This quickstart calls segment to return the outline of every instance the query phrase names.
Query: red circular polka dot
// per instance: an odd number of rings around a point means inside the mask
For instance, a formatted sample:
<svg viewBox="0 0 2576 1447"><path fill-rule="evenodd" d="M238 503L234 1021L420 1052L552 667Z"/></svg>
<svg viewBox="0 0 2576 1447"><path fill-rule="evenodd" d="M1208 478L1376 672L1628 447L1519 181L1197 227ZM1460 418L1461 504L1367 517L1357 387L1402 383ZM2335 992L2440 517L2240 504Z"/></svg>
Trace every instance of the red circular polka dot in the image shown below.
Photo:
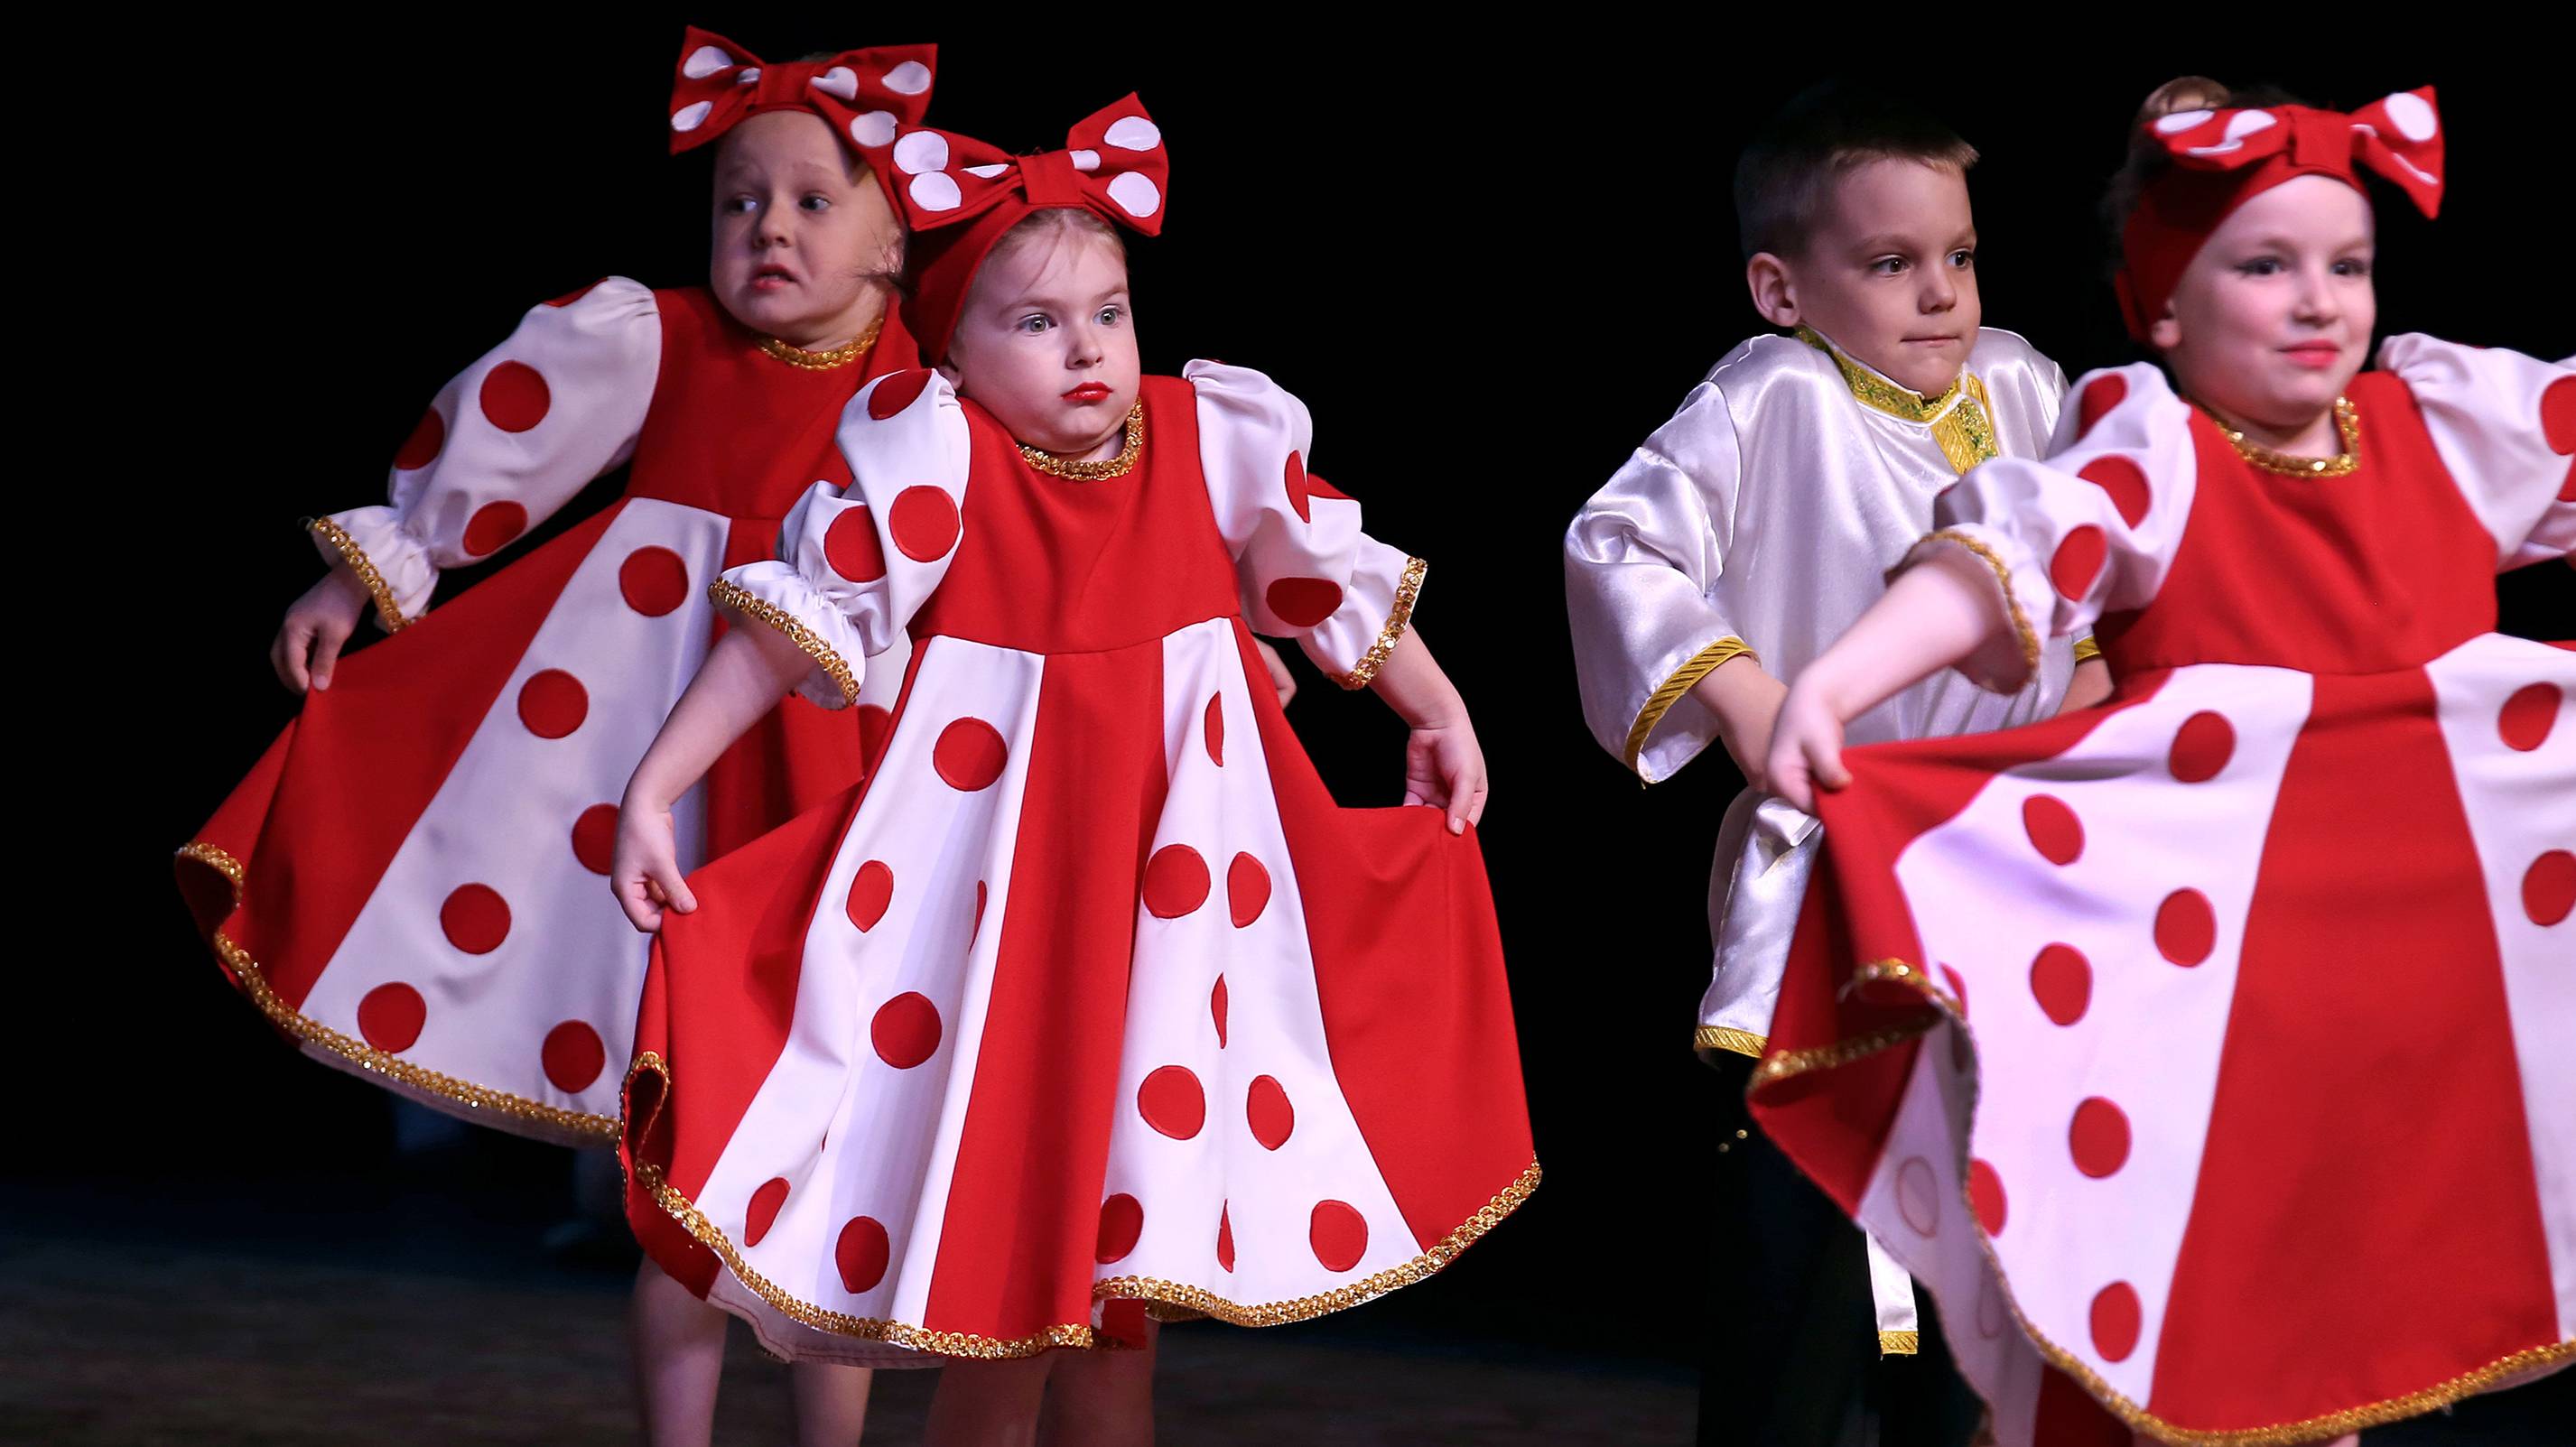
<svg viewBox="0 0 2576 1447"><path fill-rule="evenodd" d="M1294 1132L1294 1113L1292 1105L1282 1086L1272 1076L1264 1075L1255 1079L1247 1094L1247 1121L1252 1135L1264 1148L1275 1151L1281 1148Z"/></svg>
<svg viewBox="0 0 2576 1447"><path fill-rule="evenodd" d="M393 465L398 470L416 470L426 466L437 457L442 448L446 430L444 418L433 408L426 411L396 454Z"/></svg>
<svg viewBox="0 0 2576 1447"><path fill-rule="evenodd" d="M2500 711L2498 722L2499 737L2508 747L2518 751L2529 752L2538 749L2552 731L2562 700L2561 690L2554 684L2542 682L2525 686L2510 696Z"/></svg>
<svg viewBox="0 0 2576 1447"><path fill-rule="evenodd" d="M2125 1164L2130 1151L2131 1133L2125 1113L2109 1100L2094 1096L2081 1102L2070 1120L2069 1148L2076 1168L2088 1177L2101 1178L2114 1174Z"/></svg>
<svg viewBox="0 0 2576 1447"><path fill-rule="evenodd" d="M2087 385L2080 396L2078 405L2079 437L2090 430L2103 417L2118 407L2127 396L2128 388L2125 378L2113 374L2099 377Z"/></svg>
<svg viewBox="0 0 2576 1447"><path fill-rule="evenodd" d="M577 819L571 833L572 848L578 862L592 873L605 876L611 872L620 808L615 804L599 804L586 809Z"/></svg>
<svg viewBox="0 0 2576 1447"><path fill-rule="evenodd" d="M889 532L899 550L916 561L932 562L948 554L955 545L960 531L960 520L955 501L943 490L935 486L915 485L898 494L890 510Z"/></svg>
<svg viewBox="0 0 2576 1447"><path fill-rule="evenodd" d="M1137 1096L1138 1113L1157 1131L1167 1136L1185 1140L1195 1137L1204 1125L1206 1110L1204 1090L1195 1074L1183 1066L1168 1065L1152 1071L1140 1085Z"/></svg>
<svg viewBox="0 0 2576 1447"><path fill-rule="evenodd" d="M774 1177L755 1190L747 1206L743 1237L745 1247L756 1246L768 1233L790 1193L790 1184L784 1177Z"/></svg>
<svg viewBox="0 0 2576 1447"><path fill-rule="evenodd" d="M361 999L356 1014L360 1033L370 1046L384 1052L398 1054L415 1043L425 1023L425 1000L418 990L408 984L390 983L374 987Z"/></svg>
<svg viewBox="0 0 2576 1447"><path fill-rule="evenodd" d="M2541 428L2545 441L2552 451L2562 454L2576 453L2576 378L2561 378L2554 381L2543 391L2540 407Z"/></svg>
<svg viewBox="0 0 2576 1447"><path fill-rule="evenodd" d="M546 1076L557 1088L569 1093L577 1093L587 1088L598 1079L606 1064L606 1048L598 1030L578 1019L560 1022L548 1033L541 1047L541 1064Z"/></svg>
<svg viewBox="0 0 2576 1447"><path fill-rule="evenodd" d="M1206 900L1211 888L1210 874L1202 857L1189 846L1174 843L1156 851L1147 862L1142 889L1143 901L1150 912L1159 918L1176 918L1193 912Z"/></svg>
<svg viewBox="0 0 2576 1447"><path fill-rule="evenodd" d="M468 555L479 558L497 551L519 537L527 527L527 511L520 503L507 501L489 503L477 510L469 520L461 539L463 549Z"/></svg>
<svg viewBox="0 0 2576 1447"><path fill-rule="evenodd" d="M1141 1204L1133 1195L1118 1193L1103 1202L1096 1242L1096 1261L1101 1264L1115 1263L1133 1250L1141 1235L1143 1216Z"/></svg>
<svg viewBox="0 0 2576 1447"><path fill-rule="evenodd" d="M2096 1349L2106 1361L2123 1361L2136 1347L2142 1327L2142 1308L2135 1290L2126 1282L2118 1282L2102 1290L2093 1300L2090 1315L2091 1332Z"/></svg>
<svg viewBox="0 0 2576 1447"><path fill-rule="evenodd" d="M854 875L846 900L846 912L853 925L863 933L872 930L889 909L895 882L890 867L880 860L870 860L863 863Z"/></svg>
<svg viewBox="0 0 2576 1447"><path fill-rule="evenodd" d="M1359 1212L1348 1204L1335 1200L1325 1200L1314 1207L1310 1219L1310 1245L1318 1261L1329 1271L1343 1272L1354 1268L1365 1254L1368 1236L1367 1224Z"/></svg>
<svg viewBox="0 0 2576 1447"><path fill-rule="evenodd" d="M1285 490L1291 506L1302 521L1312 522L1305 466L1299 452L1293 449L1288 455L1285 467Z"/></svg>
<svg viewBox="0 0 2576 1447"><path fill-rule="evenodd" d="M871 766L882 757L884 744L891 731L893 716L891 710L881 705L864 704L858 707L856 720L860 743L862 760Z"/></svg>
<svg viewBox="0 0 2576 1447"><path fill-rule="evenodd" d="M855 583L873 582L885 576L885 561L871 512L864 504L842 508L826 528L823 543L825 562L836 575Z"/></svg>
<svg viewBox="0 0 2576 1447"><path fill-rule="evenodd" d="M1224 763L1223 752L1225 731L1221 695L1211 695L1204 713L1203 735L1207 752L1213 763L1221 767Z"/></svg>
<svg viewBox="0 0 2576 1447"><path fill-rule="evenodd" d="M2004 1227L2008 1214L2007 1199L1999 1174L1988 1161L1977 1159L1970 1162L1968 1184L1968 1196L1971 1208L1983 1231L1989 1237L1998 1235Z"/></svg>
<svg viewBox="0 0 2576 1447"><path fill-rule="evenodd" d="M572 674L558 669L547 669L530 676L523 684L517 699L517 711L524 725L536 736L549 739L563 738L575 732L586 719L588 702L586 689Z"/></svg>
<svg viewBox="0 0 2576 1447"><path fill-rule="evenodd" d="M927 388L932 374L926 368L893 373L875 385L868 398L866 409L872 419L882 421L892 418L907 408Z"/></svg>
<svg viewBox="0 0 2576 1447"><path fill-rule="evenodd" d="M2030 988L2044 1014L2057 1026L2070 1026L2082 1018L2088 1009L2092 978L2088 959L2079 951L2067 944L2053 943L2044 947L2035 958L2030 969Z"/></svg>
<svg viewBox="0 0 2576 1447"><path fill-rule="evenodd" d="M468 954L481 955L496 950L507 937L511 923L510 911L501 894L484 884L472 883L457 887L441 905L440 920L445 935L454 947Z"/></svg>
<svg viewBox="0 0 2576 1447"><path fill-rule="evenodd" d="M2084 846L2084 832L2078 818L2069 806L2053 795L2035 794L2026 799L2021 809L2026 832L2033 846L2043 857L2060 866L2070 865L2080 857Z"/></svg>
<svg viewBox="0 0 2576 1447"><path fill-rule="evenodd" d="M885 1227L873 1218L861 1214L848 1221L837 1236L834 1251L835 1264L845 1289L853 1294L866 1293L882 1282L890 1263L890 1240Z"/></svg>
<svg viewBox="0 0 2576 1447"><path fill-rule="evenodd" d="M1270 899L1272 888L1270 876L1260 862L1248 853L1238 853L1229 867L1227 878L1228 897L1232 922L1236 928L1246 927L1259 918Z"/></svg>
<svg viewBox="0 0 2576 1447"><path fill-rule="evenodd" d="M935 770L948 785L966 793L989 787L1001 776L1009 753L1000 732L984 720L964 716L947 724L934 746L933 761Z"/></svg>
<svg viewBox="0 0 2576 1447"><path fill-rule="evenodd" d="M942 1025L937 1009L927 997L917 992L908 992L892 998L875 1013L871 1027L872 1045L880 1058L895 1069L909 1069L920 1065L936 1052L942 1037Z"/></svg>
<svg viewBox="0 0 2576 1447"><path fill-rule="evenodd" d="M2188 718L2177 731L2169 752L2168 766L2173 778L2186 783L2205 782L2220 773L2231 759L2235 743L2233 727L2225 717L2213 711L2200 711Z"/></svg>
<svg viewBox="0 0 2576 1447"><path fill-rule="evenodd" d="M484 416L501 431L517 434L529 431L542 421L550 408L550 390L543 376L525 363L505 360L486 375L478 392L479 404Z"/></svg>
<svg viewBox="0 0 2576 1447"><path fill-rule="evenodd" d="M674 550L658 546L647 546L633 551L619 568L620 592L629 606L646 617L660 617L677 610L686 600L690 589L686 564Z"/></svg>
<svg viewBox="0 0 2576 1447"><path fill-rule="evenodd" d="M568 306L576 302L596 288L599 282L595 281L574 291L547 301L545 305L552 308L560 308Z"/></svg>
<svg viewBox="0 0 2576 1447"><path fill-rule="evenodd" d="M2098 579L2107 553L2106 539L2101 529L2087 524L2070 529L2053 554L2049 570L2052 583L2060 594L2071 601L2080 601L2087 596Z"/></svg>
<svg viewBox="0 0 2576 1447"><path fill-rule="evenodd" d="M2144 473L2133 461L2117 455L2106 455L2089 462L2078 471L2078 476L2102 489L2111 499L2125 523L2134 529L2145 517L2150 509L2151 492Z"/></svg>
<svg viewBox="0 0 2576 1447"><path fill-rule="evenodd" d="M1340 607L1344 590L1338 585L1326 580L1308 577L1292 577L1273 581L1264 594L1271 613L1295 628L1312 628L1330 618Z"/></svg>
<svg viewBox="0 0 2576 1447"><path fill-rule="evenodd" d="M1220 974L1211 990L1210 1003L1211 1015L1221 1050L1226 1046L1227 1039L1229 1001L1228 990L1224 977Z"/></svg>
<svg viewBox="0 0 2576 1447"><path fill-rule="evenodd" d="M1900 1215L1915 1233L1928 1239L1936 1233L1939 1220L1939 1205L1937 1179L1928 1161L1919 1156L1905 1161L1899 1168L1895 1192Z"/></svg>
<svg viewBox="0 0 2576 1447"><path fill-rule="evenodd" d="M2158 949L2171 963L2188 967L2204 962L2214 948L2216 929L2214 913L2206 897L2197 890L2187 888L2172 893L2160 904L2154 924L2154 934Z"/></svg>
<svg viewBox="0 0 2576 1447"><path fill-rule="evenodd" d="M1222 1206L1216 1244L1216 1256L1221 1269L1230 1273L1235 1269L1236 1253L1234 1239L1230 1224L1230 1204Z"/></svg>
<svg viewBox="0 0 2576 1447"><path fill-rule="evenodd" d="M1952 967L1945 963L1940 966L1952 1002L1962 1020L1968 1016L1968 996L1964 978Z"/></svg>
<svg viewBox="0 0 2576 1447"><path fill-rule="evenodd" d="M2527 870L2521 886L2523 904L2527 915L2534 923L2544 927L2553 926L2566 919L2576 907L2576 854L2565 850L2553 850L2539 856Z"/></svg>

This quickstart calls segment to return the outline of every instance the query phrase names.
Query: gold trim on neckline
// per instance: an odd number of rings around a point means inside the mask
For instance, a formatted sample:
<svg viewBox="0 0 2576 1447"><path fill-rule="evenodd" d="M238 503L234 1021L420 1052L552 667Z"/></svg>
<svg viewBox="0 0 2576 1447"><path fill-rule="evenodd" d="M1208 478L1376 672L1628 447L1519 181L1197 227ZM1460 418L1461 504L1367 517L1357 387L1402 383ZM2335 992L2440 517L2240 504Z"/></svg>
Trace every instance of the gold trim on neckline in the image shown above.
<svg viewBox="0 0 2576 1447"><path fill-rule="evenodd" d="M759 348L770 357L802 370L821 371L838 369L860 360L877 342L883 326L883 316L869 324L856 339L840 347L824 350L806 349L773 337L759 339Z"/></svg>
<svg viewBox="0 0 2576 1447"><path fill-rule="evenodd" d="M1030 467L1043 474L1074 481L1100 481L1122 476L1134 466L1142 447L1145 433L1141 399L1130 410L1125 420L1125 440L1121 451L1112 458L1093 461L1068 460L1025 443L1019 444L1019 450Z"/></svg>
<svg viewBox="0 0 2576 1447"><path fill-rule="evenodd" d="M1947 390L1932 399L1891 382L1851 358L1817 332L1802 324L1795 331L1799 339L1825 353L1834 363L1854 397L1868 406L1903 420L1927 424L1938 420L1963 394L1967 374L1964 369Z"/></svg>
<svg viewBox="0 0 2576 1447"><path fill-rule="evenodd" d="M2194 403L2241 458L2259 469L2277 474L2308 478L2334 478L2348 475L2356 469L2361 444L2357 408L2345 397L2337 396L2332 409L2343 451L2331 458L2315 458L2280 452L2249 441L2244 433L2204 404Z"/></svg>

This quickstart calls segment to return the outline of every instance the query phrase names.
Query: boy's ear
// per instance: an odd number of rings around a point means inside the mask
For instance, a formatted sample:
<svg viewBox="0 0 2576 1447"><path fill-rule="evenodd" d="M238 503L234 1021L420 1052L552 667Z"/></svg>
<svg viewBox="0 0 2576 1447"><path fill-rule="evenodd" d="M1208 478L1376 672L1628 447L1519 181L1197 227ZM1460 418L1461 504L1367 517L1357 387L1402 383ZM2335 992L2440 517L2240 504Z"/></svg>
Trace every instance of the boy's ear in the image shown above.
<svg viewBox="0 0 2576 1447"><path fill-rule="evenodd" d="M1767 321L1780 328L1793 328L1800 324L1801 317L1794 295L1794 283L1787 263L1775 253L1758 252L1746 264L1746 280L1754 307Z"/></svg>

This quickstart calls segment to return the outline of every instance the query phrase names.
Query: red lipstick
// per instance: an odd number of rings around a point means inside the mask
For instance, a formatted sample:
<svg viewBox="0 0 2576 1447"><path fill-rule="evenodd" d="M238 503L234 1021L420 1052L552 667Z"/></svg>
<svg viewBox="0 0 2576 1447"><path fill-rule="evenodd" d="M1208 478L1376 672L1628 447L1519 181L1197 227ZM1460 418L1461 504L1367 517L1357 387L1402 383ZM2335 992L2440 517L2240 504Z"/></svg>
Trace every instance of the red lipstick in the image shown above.
<svg viewBox="0 0 2576 1447"><path fill-rule="evenodd" d="M1111 389L1104 383L1094 381L1082 384L1061 394L1064 400L1078 404L1087 404L1104 400L1111 396Z"/></svg>
<svg viewBox="0 0 2576 1447"><path fill-rule="evenodd" d="M2279 350L2295 364L2310 369L2321 370L2331 368L2339 361L2342 349L2338 344L2322 341L2299 343Z"/></svg>

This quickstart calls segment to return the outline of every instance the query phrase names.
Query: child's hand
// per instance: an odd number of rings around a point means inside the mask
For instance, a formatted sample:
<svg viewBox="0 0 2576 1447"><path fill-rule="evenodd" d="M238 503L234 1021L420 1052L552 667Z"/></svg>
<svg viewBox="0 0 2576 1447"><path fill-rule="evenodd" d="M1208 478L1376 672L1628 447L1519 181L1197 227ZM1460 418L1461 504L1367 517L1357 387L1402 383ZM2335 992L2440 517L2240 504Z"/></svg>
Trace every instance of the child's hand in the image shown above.
<svg viewBox="0 0 2576 1447"><path fill-rule="evenodd" d="M1445 809L1451 834L1462 834L1467 824L1479 822L1489 793L1484 757L1471 725L1461 712L1453 722L1414 727L1409 734L1406 752L1406 805L1428 804Z"/></svg>
<svg viewBox="0 0 2576 1447"><path fill-rule="evenodd" d="M322 578L288 608L271 650L272 665L281 682L295 693L327 689L337 658L370 601L365 585L343 564L334 563Z"/></svg>
<svg viewBox="0 0 2576 1447"><path fill-rule="evenodd" d="M697 908L676 861L675 829L668 804L641 803L631 798L621 806L611 872L612 888L621 908L638 931L651 934L660 930L666 910L689 914Z"/></svg>
<svg viewBox="0 0 2576 1447"><path fill-rule="evenodd" d="M1810 815L1816 812L1815 790L1839 790L1851 781L1840 760L1845 721L1822 691L1804 680L1788 690L1772 730L1764 771L1766 789Z"/></svg>
<svg viewBox="0 0 2576 1447"><path fill-rule="evenodd" d="M1297 683L1279 654L1265 642L1255 638L1256 647L1277 694L1279 705L1283 708L1288 705L1297 692Z"/></svg>

